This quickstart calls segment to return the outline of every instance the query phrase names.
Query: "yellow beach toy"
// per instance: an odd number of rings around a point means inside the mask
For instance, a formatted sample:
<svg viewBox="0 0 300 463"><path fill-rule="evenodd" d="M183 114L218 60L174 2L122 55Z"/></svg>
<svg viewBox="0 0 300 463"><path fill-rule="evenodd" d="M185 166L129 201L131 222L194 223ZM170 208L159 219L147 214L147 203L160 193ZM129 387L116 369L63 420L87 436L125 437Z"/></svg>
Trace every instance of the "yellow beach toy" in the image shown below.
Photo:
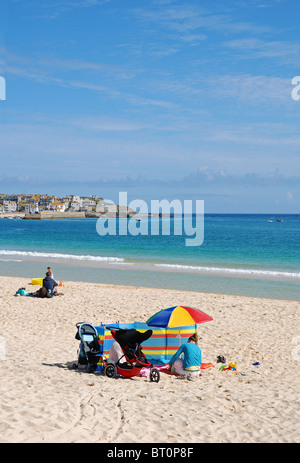
<svg viewBox="0 0 300 463"><path fill-rule="evenodd" d="M36 279L32 279L31 284L34 285L43 286L43 278L34 278ZM65 282L63 281L59 281L58 284L60 286L65 286Z"/></svg>
<svg viewBox="0 0 300 463"><path fill-rule="evenodd" d="M34 278L36 279L32 279L31 284L33 285L37 285L42 286L43 284L43 278Z"/></svg>
<svg viewBox="0 0 300 463"><path fill-rule="evenodd" d="M230 362L229 365L222 365L219 369L219 371L234 370L236 370L237 366L238 365L234 362Z"/></svg>

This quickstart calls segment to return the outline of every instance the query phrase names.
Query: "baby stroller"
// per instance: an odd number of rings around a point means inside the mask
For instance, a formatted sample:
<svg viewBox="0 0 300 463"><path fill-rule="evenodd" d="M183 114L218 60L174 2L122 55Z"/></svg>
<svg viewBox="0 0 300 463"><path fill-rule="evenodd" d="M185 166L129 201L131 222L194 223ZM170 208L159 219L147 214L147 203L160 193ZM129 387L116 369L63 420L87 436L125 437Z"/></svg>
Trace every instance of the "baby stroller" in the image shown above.
<svg viewBox="0 0 300 463"><path fill-rule="evenodd" d="M123 354L116 363L107 363L104 370L105 375L110 378L115 378L119 373L119 375L127 378L137 376L141 376L140 372L142 368L149 368L150 370L149 378L151 382L159 382L160 378L160 373L147 359L143 353L140 344L150 338L153 332L152 330L147 330L146 332L142 333L135 329L124 329L107 327L111 332L114 339L120 346Z"/></svg>
<svg viewBox="0 0 300 463"><path fill-rule="evenodd" d="M98 334L94 326L88 323L76 323L77 332L74 339L80 340L81 343L78 355L78 364L73 364L73 368L77 368L79 364L82 365L86 365L86 370L90 373L95 371L98 363L102 354L102 352L98 340Z"/></svg>

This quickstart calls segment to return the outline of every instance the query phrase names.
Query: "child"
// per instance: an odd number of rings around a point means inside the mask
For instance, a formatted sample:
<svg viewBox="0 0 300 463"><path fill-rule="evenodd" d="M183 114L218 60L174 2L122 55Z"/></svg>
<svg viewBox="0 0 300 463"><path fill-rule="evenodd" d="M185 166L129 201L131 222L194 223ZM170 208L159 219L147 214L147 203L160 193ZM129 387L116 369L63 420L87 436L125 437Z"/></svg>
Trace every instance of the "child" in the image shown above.
<svg viewBox="0 0 300 463"><path fill-rule="evenodd" d="M187 343L182 345L169 361L170 368L173 373L178 374L185 377L186 375L189 380L200 375L201 359L201 351L197 344L198 344L198 337L197 332L189 338ZM184 357L182 360L179 356L183 353Z"/></svg>
<svg viewBox="0 0 300 463"><path fill-rule="evenodd" d="M47 267L47 272L51 273L50 274L50 276L53 280L54 278L54 276L52 271L50 267Z"/></svg>

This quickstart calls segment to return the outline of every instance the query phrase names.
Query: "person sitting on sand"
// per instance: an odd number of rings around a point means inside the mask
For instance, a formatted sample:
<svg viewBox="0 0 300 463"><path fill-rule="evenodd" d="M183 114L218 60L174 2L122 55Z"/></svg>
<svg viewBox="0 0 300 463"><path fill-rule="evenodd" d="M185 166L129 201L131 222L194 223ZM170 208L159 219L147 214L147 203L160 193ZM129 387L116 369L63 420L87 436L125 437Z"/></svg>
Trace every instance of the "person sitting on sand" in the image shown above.
<svg viewBox="0 0 300 463"><path fill-rule="evenodd" d="M43 287L46 288L48 297L52 297L53 295L57 295L58 291L57 290L58 283L51 277L51 273L49 271L46 273L46 277L43 280Z"/></svg>
<svg viewBox="0 0 300 463"><path fill-rule="evenodd" d="M187 343L183 344L172 357L169 362L171 372L175 373L187 378L189 380L200 375L200 369L202 361L202 356L201 351L198 345L198 337L197 332L189 338ZM179 356L183 353L184 357L182 360Z"/></svg>

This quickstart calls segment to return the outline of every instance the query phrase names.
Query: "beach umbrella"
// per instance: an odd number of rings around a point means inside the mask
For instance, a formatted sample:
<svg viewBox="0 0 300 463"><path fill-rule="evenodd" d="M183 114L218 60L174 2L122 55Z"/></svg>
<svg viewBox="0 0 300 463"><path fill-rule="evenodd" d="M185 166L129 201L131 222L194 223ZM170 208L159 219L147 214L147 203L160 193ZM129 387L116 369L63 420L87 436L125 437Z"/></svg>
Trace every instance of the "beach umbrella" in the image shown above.
<svg viewBox="0 0 300 463"><path fill-rule="evenodd" d="M196 324L199 324L213 320L210 316L203 312L198 309L182 306L175 306L165 309L161 310L148 319L146 323L148 326L165 327L179 327L179 336L180 334L180 327L184 326L188 326Z"/></svg>
<svg viewBox="0 0 300 463"><path fill-rule="evenodd" d="M209 321L214 320L210 316L203 312L198 309L188 307L180 306L174 306L160 311L155 314L147 320L146 324L150 326L163 327L173 327L188 326L194 324L200 324Z"/></svg>

